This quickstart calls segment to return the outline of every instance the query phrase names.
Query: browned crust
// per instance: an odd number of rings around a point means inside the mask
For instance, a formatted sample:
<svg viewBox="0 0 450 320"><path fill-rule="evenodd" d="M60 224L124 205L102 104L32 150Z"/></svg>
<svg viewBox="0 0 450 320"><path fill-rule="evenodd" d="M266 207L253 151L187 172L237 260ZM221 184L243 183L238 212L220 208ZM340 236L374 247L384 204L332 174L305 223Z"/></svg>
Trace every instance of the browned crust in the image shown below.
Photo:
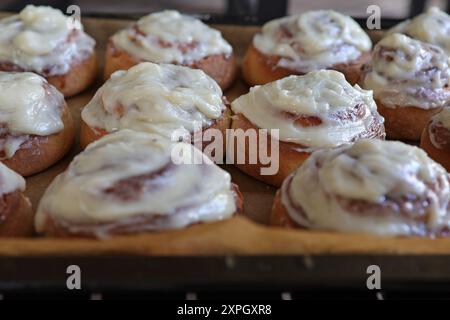
<svg viewBox="0 0 450 320"><path fill-rule="evenodd" d="M64 125L64 129L57 133L47 136L32 136L25 142L24 142L11 158L3 160L1 161L11 169L24 176L28 176L37 173L46 169L61 159L71 148L75 134L75 130L73 120L66 104L64 104L62 115L62 120Z"/></svg>
<svg viewBox="0 0 450 320"><path fill-rule="evenodd" d="M0 201L0 237L24 237L32 235L34 231L34 217L29 200L18 190L14 191L14 192L1 196Z"/></svg>
<svg viewBox="0 0 450 320"><path fill-rule="evenodd" d="M66 74L60 75L50 76L46 77L47 81L58 89L66 97L70 97L77 94L81 92L90 86L96 78L97 74L97 59L94 51L91 55L82 61L77 63L74 63Z"/></svg>
<svg viewBox="0 0 450 320"><path fill-rule="evenodd" d="M50 76L46 77L47 81L58 89L65 97L69 97L77 94L81 92L91 85L96 78L97 70L97 59L94 51L89 57L82 61L78 63L72 64L70 70L66 74L60 75Z"/></svg>
<svg viewBox="0 0 450 320"><path fill-rule="evenodd" d="M431 141L429 133L429 127L431 124L431 120L423 131L421 136L420 147L424 149L431 158L442 165L446 170L450 172L450 148L446 147L440 148L435 147Z"/></svg>
<svg viewBox="0 0 450 320"><path fill-rule="evenodd" d="M391 108L386 106L378 100L375 99L378 111L385 119L385 126L386 134L388 139L402 140L419 141L423 131L432 116L440 111L443 108L436 108L427 110L411 106L405 107L395 107Z"/></svg>
<svg viewBox="0 0 450 320"><path fill-rule="evenodd" d="M96 238L95 232L89 231L82 231L74 232L70 230L70 227L67 227L59 223L49 215L46 215L43 229L42 233L46 236L53 237L61 237L65 238L69 237L88 238ZM243 212L243 197L237 185L232 184L232 189L234 193L235 197L236 210L234 215L241 215ZM153 233L155 232L143 231L139 231L133 232L126 228L123 229L119 226L109 233L108 236L115 236L127 234ZM140 225L145 225L146 224L145 220L141 221ZM107 224L98 227L104 227L109 225ZM147 223L151 223L150 219ZM185 228L191 227L190 225ZM202 223L196 223L199 224L204 224Z"/></svg>
<svg viewBox="0 0 450 320"><path fill-rule="evenodd" d="M236 64L236 60L234 54L227 58L224 54L219 54L206 57L200 60L186 66L196 69L200 69L202 70L216 81L223 90L227 89L233 82L235 78L237 69ZM133 66L144 61L134 57L123 50L114 46L113 42L110 40L107 45L105 61L104 78L106 80L110 77L112 73L118 70L127 70Z"/></svg>
<svg viewBox="0 0 450 320"><path fill-rule="evenodd" d="M262 53L251 44L248 49L242 63L242 72L244 80L251 86L265 84L285 77L291 75L302 75L303 73L293 70L281 67L276 65L280 58L276 56L269 56ZM357 60L348 63L335 65L329 68L335 70L342 72L345 76L348 82L352 84L352 85L357 83L360 76L361 68L370 58L370 52L364 52Z"/></svg>
<svg viewBox="0 0 450 320"><path fill-rule="evenodd" d="M282 204L281 199L281 190L278 190L275 196L270 218L269 224L273 226L278 226L288 228L299 228L298 224L290 217L284 205Z"/></svg>
<svg viewBox="0 0 450 320"><path fill-rule="evenodd" d="M234 144L234 153L235 157L234 165L238 167L240 170L253 177L268 184L279 187L287 176L304 162L309 157L310 153L308 152L303 152L295 150L295 148L300 148L301 146L291 143L279 141L279 171L274 175L260 175L261 169L268 166L260 163L259 158L256 164L249 164L249 142L246 138L245 145L245 164L238 164L237 157L238 147L235 139ZM259 128L254 125L242 114L237 114L232 117L232 122L231 129L241 129L245 131L250 129L258 132ZM271 139L268 139L267 153L270 156ZM257 141L259 146L259 137L257 134Z"/></svg>
<svg viewBox="0 0 450 320"><path fill-rule="evenodd" d="M99 139L109 133L105 129L101 128L92 128L88 125L81 119L80 136L80 145L83 150L87 145ZM204 131L208 129L216 129L222 132L222 138L224 142L224 152L225 148L226 129L230 128L231 120L231 112L228 107L227 107L222 116L212 125L208 128L203 130ZM208 145L213 141L203 141L202 150ZM195 140L192 142L195 143Z"/></svg>

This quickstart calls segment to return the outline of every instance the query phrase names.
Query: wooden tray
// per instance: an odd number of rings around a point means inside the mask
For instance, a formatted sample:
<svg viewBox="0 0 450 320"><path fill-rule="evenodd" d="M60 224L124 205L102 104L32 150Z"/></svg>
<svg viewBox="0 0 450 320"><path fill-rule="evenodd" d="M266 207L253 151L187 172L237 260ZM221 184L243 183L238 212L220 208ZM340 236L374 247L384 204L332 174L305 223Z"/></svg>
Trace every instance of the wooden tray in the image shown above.
<svg viewBox="0 0 450 320"><path fill-rule="evenodd" d="M234 182L239 185L245 200L244 212L247 217L236 217L227 221L193 226L184 230L158 233L124 236L106 240L32 238L0 239L0 256L51 255L108 255L112 254L149 255L211 255L234 254L252 255L269 254L336 254L341 253L366 254L450 254L450 239L395 238L356 234L342 234L327 232L288 230L266 226L274 195L275 189L245 175L232 166L228 165L224 168L231 173ZM119 29L128 25L131 21L111 19L85 18L83 23L87 32L97 40L97 51L100 62L99 79L95 85L85 92L67 101L78 127L80 120L80 110L88 102L102 82L100 78L106 42L109 36ZM35 208L47 186L57 174L61 173L79 151L78 140L69 155L46 171L28 178L26 194ZM221 30L224 36L232 45L238 57L242 57L254 34L260 28L252 26L231 26L220 25L215 27ZM230 101L247 91L248 87L241 80L237 80L233 87L225 93ZM374 41L380 34L373 33Z"/></svg>

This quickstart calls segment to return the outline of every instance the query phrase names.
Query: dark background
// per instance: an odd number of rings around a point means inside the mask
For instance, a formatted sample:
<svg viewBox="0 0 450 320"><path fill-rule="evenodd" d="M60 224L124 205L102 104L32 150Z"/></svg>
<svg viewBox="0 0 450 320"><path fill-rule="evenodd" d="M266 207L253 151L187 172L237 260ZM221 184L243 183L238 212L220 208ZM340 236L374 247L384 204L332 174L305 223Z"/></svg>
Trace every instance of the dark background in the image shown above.
<svg viewBox="0 0 450 320"><path fill-rule="evenodd" d="M18 11L29 3L50 5L64 10L73 3L80 6L82 15L89 16L121 16L133 18L147 13L164 9L173 9L194 14L201 14L206 19L211 18L217 22L239 23L261 23L273 18L289 14L293 14L308 10L323 9L333 9L352 16L361 18L366 16L366 10L368 6L374 4L381 7L382 18L401 19L416 15L429 6L438 6L448 11L450 0L341 0L247 0L135 0L63 0L43 1L1 0L0 5L0 10Z"/></svg>

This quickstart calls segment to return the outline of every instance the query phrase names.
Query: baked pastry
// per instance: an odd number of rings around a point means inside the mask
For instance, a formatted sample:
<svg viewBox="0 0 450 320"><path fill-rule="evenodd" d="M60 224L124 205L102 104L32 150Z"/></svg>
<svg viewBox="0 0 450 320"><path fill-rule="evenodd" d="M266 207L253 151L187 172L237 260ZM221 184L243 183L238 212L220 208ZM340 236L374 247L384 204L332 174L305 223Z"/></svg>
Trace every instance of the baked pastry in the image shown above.
<svg viewBox="0 0 450 320"><path fill-rule="evenodd" d="M144 61L159 63L168 63L182 65L197 69L201 69L215 80L223 90L230 86L235 77L236 69L235 59L232 48L228 42L224 40L220 32L207 26L199 20L172 10L167 10L146 15L128 28L119 31L110 38L107 48L104 76L106 80L115 70L126 70L134 65Z"/></svg>
<svg viewBox="0 0 450 320"><path fill-rule="evenodd" d="M404 34L412 38L435 45L441 47L450 56L450 43L449 39L450 19L450 15L436 7L431 7L425 12L411 19L405 21L399 24L387 31L386 36L395 33L399 33Z"/></svg>
<svg viewBox="0 0 450 320"><path fill-rule="evenodd" d="M361 232L387 236L425 236L432 237L448 235L450 230L450 176L444 168L429 158L423 150L397 141L363 140L351 145L344 146L334 149L320 150L313 153L308 160L285 180L275 199L271 219L272 225L344 232Z"/></svg>
<svg viewBox="0 0 450 320"><path fill-rule="evenodd" d="M0 164L0 237L18 237L31 235L34 230L33 215L30 201L24 196L23 192L25 189L25 179L1 163Z"/></svg>
<svg viewBox="0 0 450 320"><path fill-rule="evenodd" d="M125 129L106 136L88 146L84 152L76 156L65 172L56 177L45 192L38 207L35 222L37 231L50 236L81 236L102 238L119 234L123 234L180 229L193 224L211 222L225 219L242 210L242 199L237 186L231 183L230 175L214 164L200 151L191 145L183 142L173 143L160 135L134 131Z"/></svg>
<svg viewBox="0 0 450 320"><path fill-rule="evenodd" d="M372 45L370 38L352 18L330 10L319 10L273 20L264 25L261 32L255 35L252 43L248 49L242 64L243 76L247 83L251 85L264 84L294 74L301 75L315 70L326 69L333 69L342 72L350 83L355 84L359 77L360 68L369 58Z"/></svg>
<svg viewBox="0 0 450 320"><path fill-rule="evenodd" d="M244 131L235 131L235 136L228 135L228 146L227 155L236 154L234 164L244 172L267 183L277 186L316 149L337 147L364 138L384 138L383 118L379 115L371 92L360 89L358 85L352 86L345 79L342 73L331 70L312 71L304 76L290 76L265 85L252 87L249 93L240 97L232 102L232 109L235 114L232 121L232 129L240 129ZM280 153L274 160L279 161L279 170L274 174L261 174L263 168L267 167L263 155L270 154L274 143L280 147L273 148ZM246 138L243 133L250 134L255 131L258 141L239 143L238 139ZM263 140L265 134L264 130L268 130L271 136L267 140ZM237 157L243 154L247 155L245 163ZM257 153L257 161L250 160ZM273 129L278 137L272 135Z"/></svg>
<svg viewBox="0 0 450 320"><path fill-rule="evenodd" d="M440 111L442 107L450 102L450 71L449 67L450 59L440 48L408 37L400 34L393 34L381 40L374 48L372 60L363 68L361 85L364 89L373 90L373 94L377 104L379 113L385 117L385 122L387 137L392 139L419 140L422 132L432 115Z"/></svg>
<svg viewBox="0 0 450 320"><path fill-rule="evenodd" d="M96 58L94 50L95 41L83 31L82 25L73 21L71 17L66 16L59 10L49 7L28 5L18 14L0 20L0 27L2 31L0 37L0 71L29 71L34 72L46 78L48 82L54 86L67 97L77 94L89 86L96 77Z"/></svg>
<svg viewBox="0 0 450 320"><path fill-rule="evenodd" d="M420 146L427 152L429 156L444 167L450 172L450 106L442 109L439 113L433 116L431 120L423 131Z"/></svg>
<svg viewBox="0 0 450 320"><path fill-rule="evenodd" d="M118 71L98 90L94 97L82 111L81 142L82 147L108 133L121 129L130 129L161 134L175 141L181 140L201 143L200 150L211 142L203 133L208 129L212 132L216 129L220 139L224 140L225 131L230 125L230 111L226 106L226 102L217 83L202 71L181 66L165 64L157 64L146 62L137 65L126 71Z"/></svg>
<svg viewBox="0 0 450 320"><path fill-rule="evenodd" d="M72 144L74 136L74 127L71 115L64 100L63 95L39 75L27 72L0 72L0 161L13 170L24 176L28 176L46 169L64 156L69 150Z"/></svg>

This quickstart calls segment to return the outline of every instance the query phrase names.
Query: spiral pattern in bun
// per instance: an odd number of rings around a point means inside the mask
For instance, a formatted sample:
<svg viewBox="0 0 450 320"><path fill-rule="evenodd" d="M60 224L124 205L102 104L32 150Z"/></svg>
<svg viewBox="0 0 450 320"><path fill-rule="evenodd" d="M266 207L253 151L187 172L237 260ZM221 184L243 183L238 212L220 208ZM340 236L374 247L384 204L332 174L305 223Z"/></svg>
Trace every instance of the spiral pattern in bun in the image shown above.
<svg viewBox="0 0 450 320"><path fill-rule="evenodd" d="M36 214L36 229L47 234L60 236L73 235L103 237L121 233L132 233L148 231L161 231L182 228L192 224L221 220L229 217L240 210L241 206L239 195L231 181L230 175L215 165L200 151L190 144L182 143L174 143L159 135L127 130L122 130L104 137L89 145L84 152L76 156L66 171L58 176L50 185L41 200Z"/></svg>
<svg viewBox="0 0 450 320"><path fill-rule="evenodd" d="M421 149L399 142L375 140L361 140L352 145L344 146L335 149L321 150L312 154L300 168L286 179L279 193L279 203L274 207L272 222L281 221L280 216L284 211L292 225L315 229L333 230L343 232L363 232L381 235L402 236L437 236L446 235L450 230L450 175L438 164L429 158Z"/></svg>

